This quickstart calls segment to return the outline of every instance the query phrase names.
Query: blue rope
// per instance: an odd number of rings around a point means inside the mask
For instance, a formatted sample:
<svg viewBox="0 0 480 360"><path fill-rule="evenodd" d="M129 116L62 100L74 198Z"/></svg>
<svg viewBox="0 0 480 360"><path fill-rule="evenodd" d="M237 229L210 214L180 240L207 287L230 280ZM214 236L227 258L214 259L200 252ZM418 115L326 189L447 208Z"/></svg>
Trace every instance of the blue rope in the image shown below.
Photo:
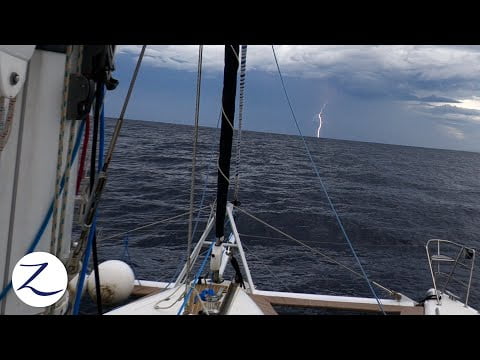
<svg viewBox="0 0 480 360"><path fill-rule="evenodd" d="M26 252L26 254L33 252L40 241L49 223L52 216L54 203L54 199L52 199L50 206L34 238L34 239L29 247ZM70 165L72 165L74 162L80 146L82 136L84 131L85 121L82 121L80 125L74 148ZM4 288L0 294L0 302L8 293L12 287L12 282L10 281L8 285ZM60 182L59 195L62 193L64 187L65 181L65 172Z"/></svg>
<svg viewBox="0 0 480 360"><path fill-rule="evenodd" d="M124 238L124 247L122 257L122 259L128 261L129 263L131 259L130 258L128 247L129 240L129 236L127 234Z"/></svg>
<svg viewBox="0 0 480 360"><path fill-rule="evenodd" d="M77 287L75 299L74 306L72 314L74 315L78 315L81 302L81 297L84 283L87 271L88 264L90 257L91 250L93 242L93 237L95 233L96 227L96 214L93 219L91 227L87 241L87 245L85 251L84 259L82 264L82 268L77 283Z"/></svg>
<svg viewBox="0 0 480 360"><path fill-rule="evenodd" d="M209 258L211 252L216 241L212 241L212 243L208 249L207 249L205 257L202 263L202 264L197 272L195 277L193 281L193 285L189 292L184 300L184 302L181 308L177 314L178 315L180 314L183 308L186 304L193 290L197 283L199 278L203 272L207 261ZM227 217L224 222L224 227L230 221ZM200 257L203 253L199 255Z"/></svg>
<svg viewBox="0 0 480 360"><path fill-rule="evenodd" d="M384 315L386 315L382 305L374 290L366 273L361 263L345 230L341 220L332 202L325 186L314 161L309 149L306 141L301 131L288 95L281 71L278 62L274 47L272 44L273 54L280 78L285 95L294 120L299 133L302 139L307 153L324 192L326 196L330 206L334 214L344 236L354 256L371 291Z"/></svg>
<svg viewBox="0 0 480 360"><path fill-rule="evenodd" d="M216 241L212 241L212 243L209 248L201 265L199 269L196 274L195 278L193 282L193 286L192 286L184 300L182 305L177 314L178 315L180 315L188 302L192 292L198 281L198 280L204 269L211 252ZM188 284L185 285L188 286Z"/></svg>
<svg viewBox="0 0 480 360"><path fill-rule="evenodd" d="M124 239L124 250L122 255L122 259L128 263L131 267L133 271L136 280L137 279L138 281L138 277L137 274L135 270L135 267L131 259L129 252L129 237L127 234Z"/></svg>
<svg viewBox="0 0 480 360"><path fill-rule="evenodd" d="M83 289L85 279L88 268L89 259L93 243L93 239L96 232L96 222L98 211L96 211L93 220L88 239L81 271L77 284L77 288L73 312L73 315L78 315L81 302L81 297ZM105 128L104 123L104 109L105 107L103 102L99 122L99 154L97 168L97 173L99 173L103 167L104 149ZM103 100L104 98L104 86L102 84L101 92Z"/></svg>
<svg viewBox="0 0 480 360"><path fill-rule="evenodd" d="M200 203L200 208L196 216L194 228L192 234L192 239L193 239L199 222L199 218L201 213L205 198L206 191L208 184L210 169L212 161L214 147L216 143L217 133L215 133L215 138L211 146L210 151L211 157L207 169L207 173ZM177 315L180 315L182 311L187 303L193 289L195 287L208 259L213 247L214 241L212 241L212 244L208 250L207 254L199 270L198 271L194 280L194 284L187 295ZM167 286L171 284L178 275L182 266L182 262L180 262L172 281L169 282ZM217 121L216 129L218 129L222 113L221 111ZM187 256L184 256L185 261ZM227 222L227 219L224 221Z"/></svg>

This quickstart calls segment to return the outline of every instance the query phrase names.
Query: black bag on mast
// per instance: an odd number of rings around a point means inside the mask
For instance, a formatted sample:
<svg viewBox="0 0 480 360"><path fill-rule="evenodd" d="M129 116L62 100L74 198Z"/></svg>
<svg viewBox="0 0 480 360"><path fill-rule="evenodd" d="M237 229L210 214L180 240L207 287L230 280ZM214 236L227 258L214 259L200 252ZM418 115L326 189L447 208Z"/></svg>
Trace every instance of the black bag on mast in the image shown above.
<svg viewBox="0 0 480 360"><path fill-rule="evenodd" d="M237 75L239 64L238 58L239 50L239 45L225 45L225 52L224 79L222 98L222 111L221 134L219 150L219 166L217 188L216 228L217 246L223 241L225 216L229 184L230 166L234 122L235 104L237 81Z"/></svg>

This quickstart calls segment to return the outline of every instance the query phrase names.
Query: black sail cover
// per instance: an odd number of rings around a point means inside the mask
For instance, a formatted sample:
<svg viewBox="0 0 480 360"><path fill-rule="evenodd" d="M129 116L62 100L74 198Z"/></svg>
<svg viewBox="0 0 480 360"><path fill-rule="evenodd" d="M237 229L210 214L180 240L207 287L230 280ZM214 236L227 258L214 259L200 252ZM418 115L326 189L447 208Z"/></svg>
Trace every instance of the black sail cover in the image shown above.
<svg viewBox="0 0 480 360"><path fill-rule="evenodd" d="M230 166L234 122L235 104L237 81L239 45L225 45L225 51L224 80L222 98L222 105L223 109L222 113L221 132L219 151L219 166L217 188L216 228L216 237L219 239L224 236L224 226L227 200L229 184Z"/></svg>

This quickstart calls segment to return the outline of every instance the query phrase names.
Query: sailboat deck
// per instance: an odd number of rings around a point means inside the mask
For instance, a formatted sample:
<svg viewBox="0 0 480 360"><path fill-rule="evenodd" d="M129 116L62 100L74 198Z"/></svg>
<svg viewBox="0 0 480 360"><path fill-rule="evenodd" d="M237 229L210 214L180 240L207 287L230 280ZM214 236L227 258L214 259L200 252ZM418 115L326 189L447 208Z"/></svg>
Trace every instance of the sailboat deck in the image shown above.
<svg viewBox="0 0 480 360"><path fill-rule="evenodd" d="M276 314L273 305L292 307L319 308L356 311L365 312L381 312L377 304L372 302L373 299L355 298L350 298L339 296L330 296L302 294L304 297L295 297L296 294L278 293L263 291L257 291L255 295L250 295L252 298L265 314L272 315ZM382 302L384 311L391 314L408 315L424 315L424 306L419 306L402 304L392 300L387 300L383 299Z"/></svg>
<svg viewBox="0 0 480 360"><path fill-rule="evenodd" d="M142 297L152 295L164 291L164 288L155 287L142 285L135 285L131 294L131 296L136 297Z"/></svg>

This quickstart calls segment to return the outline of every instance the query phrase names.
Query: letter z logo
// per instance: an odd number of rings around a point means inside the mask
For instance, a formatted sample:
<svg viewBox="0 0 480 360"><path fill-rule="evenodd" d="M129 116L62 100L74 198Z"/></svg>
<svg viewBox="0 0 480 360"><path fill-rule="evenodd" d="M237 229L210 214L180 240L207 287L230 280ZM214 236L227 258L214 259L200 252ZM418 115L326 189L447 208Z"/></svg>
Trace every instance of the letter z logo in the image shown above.
<svg viewBox="0 0 480 360"><path fill-rule="evenodd" d="M50 253L42 252L33 252L25 256L17 262L12 274L12 282L13 288L18 298L28 305L35 307L43 307L52 305L62 297L67 287L68 279L67 273L65 268L61 261ZM32 268L37 268L32 275Z"/></svg>
<svg viewBox="0 0 480 360"><path fill-rule="evenodd" d="M61 289L56 291L48 292L46 292L40 291L28 285L31 281L41 273L48 265L48 263L44 262L46 263L36 264L20 264L20 266L40 266L40 267L22 286L17 289L17 291L23 289L23 288L27 288L31 289L34 293L40 296L49 296L57 293L62 291Z"/></svg>

